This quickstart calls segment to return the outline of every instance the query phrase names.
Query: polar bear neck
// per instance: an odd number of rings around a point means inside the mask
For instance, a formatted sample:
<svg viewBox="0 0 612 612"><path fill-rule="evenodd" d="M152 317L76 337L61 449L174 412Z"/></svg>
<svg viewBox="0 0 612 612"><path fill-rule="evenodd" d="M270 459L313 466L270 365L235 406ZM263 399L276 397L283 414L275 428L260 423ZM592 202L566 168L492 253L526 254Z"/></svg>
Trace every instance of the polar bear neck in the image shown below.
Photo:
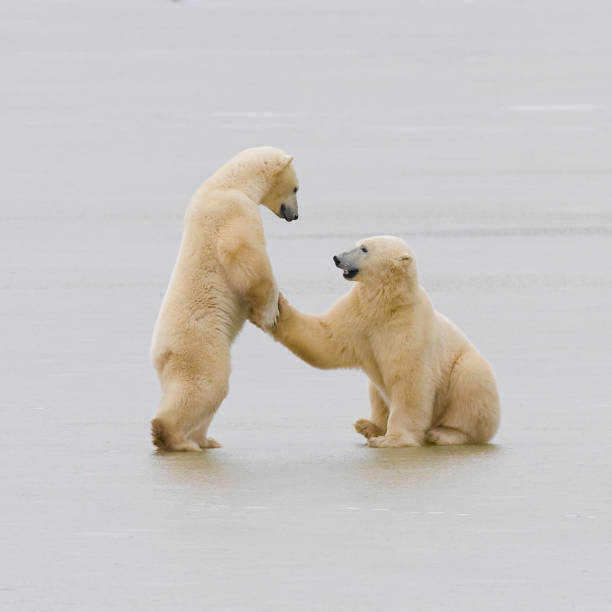
<svg viewBox="0 0 612 612"><path fill-rule="evenodd" d="M262 173L251 168L231 167L229 168L223 167L210 179L210 183L213 183L215 187L223 189L236 189L242 192L250 199L259 204L270 188L271 180Z"/></svg>
<svg viewBox="0 0 612 612"><path fill-rule="evenodd" d="M402 307L409 307L413 305L418 301L420 293L420 286L416 274L409 277L401 277L391 276L379 279L375 282L359 282L355 288L361 300L370 304L375 304L378 311L396 310Z"/></svg>

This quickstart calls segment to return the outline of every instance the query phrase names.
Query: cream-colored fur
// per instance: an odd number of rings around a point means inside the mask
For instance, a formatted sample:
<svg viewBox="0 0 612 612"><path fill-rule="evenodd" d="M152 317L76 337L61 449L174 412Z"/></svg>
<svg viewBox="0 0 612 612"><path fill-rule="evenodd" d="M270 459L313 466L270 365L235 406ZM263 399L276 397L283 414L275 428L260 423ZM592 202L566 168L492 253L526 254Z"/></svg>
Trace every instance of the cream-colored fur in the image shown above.
<svg viewBox="0 0 612 612"><path fill-rule="evenodd" d="M360 368L368 375L371 410L370 419L358 419L354 424L356 431L366 437L370 447L420 446L425 442L442 445L487 442L496 433L499 420L499 399L494 375L489 365L460 331L445 317L434 310L425 290L419 285L414 255L402 240L388 235L364 239L353 250L334 257L336 265L344 270L345 278L356 280L355 288L335 303L326 314L319 316L301 314L280 295L280 314L272 335L302 359L317 368Z"/></svg>
<svg viewBox="0 0 612 612"><path fill-rule="evenodd" d="M260 203L288 222L297 218L297 178L291 164L292 157L272 146L245 150L229 161L201 186L188 206L179 254L155 327L152 345L152 359L160 380L163 397L152 424L153 443L164 450L197 450L220 445L206 434L216 410L227 394L230 371L230 346L247 318L264 329L274 326L278 313L278 289L265 248L263 227L258 208Z"/></svg>

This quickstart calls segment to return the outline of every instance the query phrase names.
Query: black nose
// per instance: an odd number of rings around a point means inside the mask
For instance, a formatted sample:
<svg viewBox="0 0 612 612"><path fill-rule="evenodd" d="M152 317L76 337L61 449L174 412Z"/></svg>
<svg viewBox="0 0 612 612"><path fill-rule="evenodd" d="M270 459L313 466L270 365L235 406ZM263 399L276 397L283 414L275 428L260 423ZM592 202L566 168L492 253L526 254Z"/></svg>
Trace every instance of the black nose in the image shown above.
<svg viewBox="0 0 612 612"><path fill-rule="evenodd" d="M296 213L294 217L294 220L297 220L299 217L300 216Z"/></svg>
<svg viewBox="0 0 612 612"><path fill-rule="evenodd" d="M336 266L338 266L340 262L340 259L336 256L334 254L333 259L333 260Z"/></svg>

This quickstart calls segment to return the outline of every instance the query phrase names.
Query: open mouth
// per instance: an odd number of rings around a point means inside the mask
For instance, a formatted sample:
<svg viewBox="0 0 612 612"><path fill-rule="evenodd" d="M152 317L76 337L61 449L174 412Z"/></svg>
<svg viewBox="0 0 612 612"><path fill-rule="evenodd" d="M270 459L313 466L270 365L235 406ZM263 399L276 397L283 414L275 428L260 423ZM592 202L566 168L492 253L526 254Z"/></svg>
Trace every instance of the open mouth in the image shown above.
<svg viewBox="0 0 612 612"><path fill-rule="evenodd" d="M353 279L359 272L359 268L353 267L344 267L348 264L343 261L345 253L340 255L334 255L333 258L334 264L343 271L343 277L348 280Z"/></svg>

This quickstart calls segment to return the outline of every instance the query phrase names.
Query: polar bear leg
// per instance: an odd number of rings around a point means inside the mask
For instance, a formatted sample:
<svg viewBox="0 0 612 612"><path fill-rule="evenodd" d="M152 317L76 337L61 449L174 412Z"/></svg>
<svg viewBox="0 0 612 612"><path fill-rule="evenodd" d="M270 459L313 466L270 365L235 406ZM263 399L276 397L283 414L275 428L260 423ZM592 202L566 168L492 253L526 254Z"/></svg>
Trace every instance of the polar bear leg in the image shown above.
<svg viewBox="0 0 612 612"><path fill-rule="evenodd" d="M387 424L389 413L389 408L374 384L370 380L369 385L369 395L371 407L370 419L361 418L355 421L353 425L356 431L368 439L385 435L387 428Z"/></svg>
<svg viewBox="0 0 612 612"><path fill-rule="evenodd" d="M483 443L489 441L496 432L499 422L499 398L493 373L487 361L475 351L471 351L461 356L453 368L450 381L448 406L434 427L427 434L427 440L432 443L442 445L473 443Z"/></svg>
<svg viewBox="0 0 612 612"><path fill-rule="evenodd" d="M389 408L387 404L376 387L372 382L369 382L369 395L371 408L370 417L371 422L383 433L378 435L384 435L387 429L387 424L389 416Z"/></svg>
<svg viewBox="0 0 612 612"><path fill-rule="evenodd" d="M391 400L386 435L368 439L369 447L383 448L416 446L420 446L424 443L426 430L431 422L431 415L435 390L432 383L420 372L414 371L401 383L395 386L391 393Z"/></svg>
<svg viewBox="0 0 612 612"><path fill-rule="evenodd" d="M193 383L182 381L173 381L165 392L160 410L152 422L153 443L163 450L179 451L196 450L220 446L217 442L206 437L208 427L218 407L226 396L228 387L227 382L216 381Z"/></svg>
<svg viewBox="0 0 612 612"><path fill-rule="evenodd" d="M163 396L161 406L152 422L153 443L163 450L187 451L220 446L218 442L206 436L209 425L217 409L228 393L230 368L229 349L225 350L220 346L213 356L207 356L200 365L190 362L191 369L186 372L183 358L176 358L177 364L168 363L164 369Z"/></svg>

